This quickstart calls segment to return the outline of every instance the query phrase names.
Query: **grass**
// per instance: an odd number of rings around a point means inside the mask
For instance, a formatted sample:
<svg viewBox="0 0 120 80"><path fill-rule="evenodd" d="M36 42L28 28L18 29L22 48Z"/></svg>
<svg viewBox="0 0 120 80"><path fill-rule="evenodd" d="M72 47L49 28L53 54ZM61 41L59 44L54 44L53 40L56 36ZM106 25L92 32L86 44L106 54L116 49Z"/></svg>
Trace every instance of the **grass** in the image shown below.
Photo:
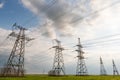
<svg viewBox="0 0 120 80"><path fill-rule="evenodd" d="M17 77L15 77L9 78L11 77L4 78L6 77L0 77L0 80L120 80L120 76L67 76L55 77L51 76L53 77L45 75L27 75L24 77L19 77L21 78Z"/></svg>

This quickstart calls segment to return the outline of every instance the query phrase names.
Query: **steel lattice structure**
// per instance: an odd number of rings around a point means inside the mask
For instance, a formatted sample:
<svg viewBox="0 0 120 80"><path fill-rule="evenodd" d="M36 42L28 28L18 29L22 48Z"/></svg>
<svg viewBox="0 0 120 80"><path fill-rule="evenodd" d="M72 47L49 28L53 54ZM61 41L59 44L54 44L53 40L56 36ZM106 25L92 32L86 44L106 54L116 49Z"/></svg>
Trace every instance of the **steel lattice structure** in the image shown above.
<svg viewBox="0 0 120 80"><path fill-rule="evenodd" d="M78 48L78 50L76 50L78 53L78 57L77 55L78 59L77 65L76 74L77 76L88 75L87 66L86 68L85 59L83 55L84 53L82 50L83 47L82 46L80 42L80 38L78 38L78 45L76 45Z"/></svg>
<svg viewBox="0 0 120 80"><path fill-rule="evenodd" d="M119 75L119 73L115 64L114 60L112 60L113 66L113 75Z"/></svg>
<svg viewBox="0 0 120 80"><path fill-rule="evenodd" d="M65 70L63 56L62 51L65 49L61 47L61 42L57 40L56 39L57 45L52 47L53 48L55 48L55 54L54 58L53 67L51 71L49 71L49 75L56 76L65 75Z"/></svg>
<svg viewBox="0 0 120 80"><path fill-rule="evenodd" d="M101 56L100 59L100 75L107 75L107 73L104 66Z"/></svg>
<svg viewBox="0 0 120 80"><path fill-rule="evenodd" d="M6 77L7 76L11 76L9 77L14 76L20 77L18 76L24 76L24 60L25 46L25 31L26 29L22 27L15 25L13 26L16 27L20 30L18 35L16 36L17 38L14 44L14 46L12 50L6 65L5 66L2 73L4 77L5 76ZM14 33L10 34L10 36L13 36L15 37L15 33L14 35L12 34Z"/></svg>

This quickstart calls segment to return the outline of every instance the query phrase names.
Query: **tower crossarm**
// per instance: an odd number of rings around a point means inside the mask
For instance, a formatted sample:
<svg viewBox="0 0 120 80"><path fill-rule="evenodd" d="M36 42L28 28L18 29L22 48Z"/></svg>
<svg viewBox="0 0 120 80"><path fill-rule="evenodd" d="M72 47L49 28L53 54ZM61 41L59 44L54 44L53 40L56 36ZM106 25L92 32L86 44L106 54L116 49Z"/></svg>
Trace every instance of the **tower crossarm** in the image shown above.
<svg viewBox="0 0 120 80"><path fill-rule="evenodd" d="M19 34L18 34L13 31L7 36L10 37L8 36L15 37L17 38ZM36 38L30 38L25 36L25 40L28 41L34 40ZM22 38L22 37L21 36L21 38Z"/></svg>

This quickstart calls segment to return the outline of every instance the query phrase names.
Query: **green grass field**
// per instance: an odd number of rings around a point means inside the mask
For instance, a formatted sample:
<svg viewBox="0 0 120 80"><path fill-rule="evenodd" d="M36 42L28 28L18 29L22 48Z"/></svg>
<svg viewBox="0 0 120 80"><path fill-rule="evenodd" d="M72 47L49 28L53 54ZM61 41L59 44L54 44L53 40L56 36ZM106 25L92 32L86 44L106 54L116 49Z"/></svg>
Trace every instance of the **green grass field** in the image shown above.
<svg viewBox="0 0 120 80"><path fill-rule="evenodd" d="M19 77L15 78L16 77L10 78L11 77L5 78L1 77L0 80L120 80L120 76L66 76L56 77L52 77L44 75L28 75L23 78L17 78Z"/></svg>

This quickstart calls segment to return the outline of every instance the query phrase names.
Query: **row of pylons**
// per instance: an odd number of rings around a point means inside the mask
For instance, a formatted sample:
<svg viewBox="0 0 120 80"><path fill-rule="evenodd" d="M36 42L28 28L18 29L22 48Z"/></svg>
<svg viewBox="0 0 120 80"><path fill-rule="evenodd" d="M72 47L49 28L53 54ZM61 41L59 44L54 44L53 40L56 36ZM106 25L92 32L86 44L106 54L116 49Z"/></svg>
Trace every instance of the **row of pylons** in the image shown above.
<svg viewBox="0 0 120 80"><path fill-rule="evenodd" d="M58 76L65 75L65 70L63 56L62 51L65 49L61 46L61 42L57 40L56 39L57 45L58 46L54 46L51 48L55 48L55 53L53 66L52 70L51 70L47 73L51 76ZM84 76L88 75L88 71L85 63L84 51L81 49L83 48L80 42L80 38L78 38L78 44L76 46L79 48L76 50L74 50L78 52L78 57L77 55L78 58L76 70L76 76ZM100 58L100 75L107 75L106 69L105 69L101 56ZM112 60L113 66L113 75L119 75L119 73L114 62L114 60Z"/></svg>
<svg viewBox="0 0 120 80"><path fill-rule="evenodd" d="M16 40L14 44L13 48L6 64L5 64L4 68L1 69L1 74L0 76L5 77L23 77L25 73L24 65L24 61L25 47L26 40L27 42L32 40L34 40L25 36L25 30L28 30L16 24L13 25L13 30L11 34L8 36L16 37ZM52 70L51 69L48 73L48 75L53 76L58 76L65 75L65 71L64 62L62 51L65 50L61 45L61 42L59 40L55 39L55 41L58 43L56 44L58 45L51 47L55 49L55 53L53 65ZM80 42L80 38L78 38L78 44L76 45L78 49L76 50L75 50L78 54L77 58L78 58L76 70L76 76L79 76L88 75L87 67L86 66L85 62L84 51L82 49L83 47ZM101 75L107 75L107 73L103 64L102 58L100 56L100 71ZM114 62L114 59L113 61L113 75L119 75L118 71ZM14 28L15 29L19 30L19 33L18 34L14 32Z"/></svg>
<svg viewBox="0 0 120 80"><path fill-rule="evenodd" d="M105 68L101 57L100 58L100 75L107 75L107 72ZM119 75L119 73L115 64L114 60L112 60L113 68L113 75Z"/></svg>
<svg viewBox="0 0 120 80"><path fill-rule="evenodd" d="M55 48L55 54L53 66L52 70L51 70L47 73L51 76L56 76L65 75L65 72L64 63L62 51L65 49L61 46L61 42L58 40L56 40L57 44L57 46L53 46L52 48ZM83 75L88 75L87 68L85 62L85 60L83 59L85 59L83 55L84 53L82 50L83 47L82 46L80 42L80 38L78 38L78 44L76 46L79 48L76 50L74 50L78 52L78 57L77 55L78 59L76 71L76 76Z"/></svg>

